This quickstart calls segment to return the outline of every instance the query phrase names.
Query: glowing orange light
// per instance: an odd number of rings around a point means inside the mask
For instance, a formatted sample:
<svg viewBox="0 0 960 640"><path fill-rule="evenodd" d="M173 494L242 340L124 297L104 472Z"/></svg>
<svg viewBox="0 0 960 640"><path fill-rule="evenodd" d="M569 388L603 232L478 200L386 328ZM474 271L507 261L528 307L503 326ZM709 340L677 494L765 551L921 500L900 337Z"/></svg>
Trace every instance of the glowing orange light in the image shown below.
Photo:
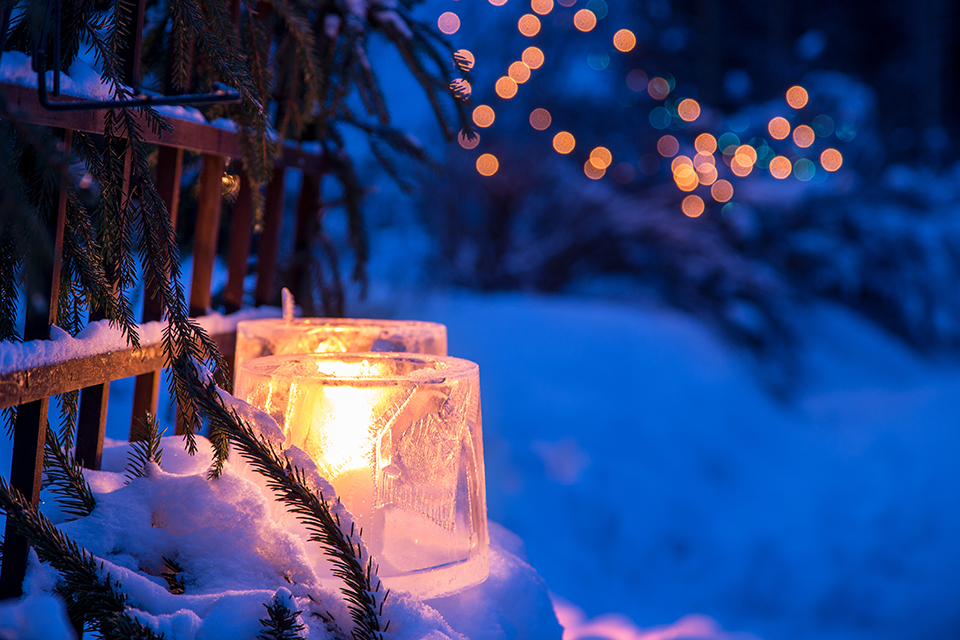
<svg viewBox="0 0 960 640"><path fill-rule="evenodd" d="M842 166L843 160L842 154L834 148L828 148L822 152L820 158L822 167L829 172L833 172L838 170Z"/></svg>
<svg viewBox="0 0 960 640"><path fill-rule="evenodd" d="M595 165L592 160L588 160L584 166L584 172L586 176L594 180L598 180L604 176L606 171L606 167L600 168Z"/></svg>
<svg viewBox="0 0 960 640"><path fill-rule="evenodd" d="M808 93L802 86L793 86L786 92L786 98L788 105L794 109L801 109L808 103Z"/></svg>
<svg viewBox="0 0 960 640"><path fill-rule="evenodd" d="M488 153L482 155L477 159L476 164L477 171L482 175L488 177L493 175L499 170L499 164L498 159L493 155Z"/></svg>
<svg viewBox="0 0 960 640"><path fill-rule="evenodd" d="M736 150L734 154L735 158L744 166L752 166L757 161L757 152L751 145L741 145Z"/></svg>
<svg viewBox="0 0 960 640"><path fill-rule="evenodd" d="M770 174L777 179L785 179L792 173L792 164L789 159L783 156L776 156L770 161L769 168Z"/></svg>
<svg viewBox="0 0 960 640"><path fill-rule="evenodd" d="M480 137L477 132L473 132L469 138L465 132L461 130L458 136L458 142L462 148L469 150L477 147L480 141Z"/></svg>
<svg viewBox="0 0 960 640"><path fill-rule="evenodd" d="M537 108L532 111L529 118L530 123L533 128L539 131L542 131L546 129L551 125L552 117L550 113L545 109L541 108Z"/></svg>
<svg viewBox="0 0 960 640"><path fill-rule="evenodd" d="M544 62L544 54L538 47L528 47L523 51L521 58L522 62L528 66L531 69L535 70L540 68Z"/></svg>
<svg viewBox="0 0 960 640"><path fill-rule="evenodd" d="M723 180L718 180L711 186L711 195L715 201L722 203L729 201L733 197L734 189L730 182Z"/></svg>
<svg viewBox="0 0 960 640"><path fill-rule="evenodd" d="M551 12L554 5L553 0L531 0L531 9L536 13L541 15L545 15Z"/></svg>
<svg viewBox="0 0 960 640"><path fill-rule="evenodd" d="M694 169L694 165L690 158L684 155L679 156L675 157L671 163L671 172L672 170L675 174L681 166L686 166Z"/></svg>
<svg viewBox="0 0 960 640"><path fill-rule="evenodd" d="M554 136L553 143L553 147L558 153L565 154L569 154L574 150L576 142L574 136L568 132L564 131L561 131Z"/></svg>
<svg viewBox="0 0 960 640"><path fill-rule="evenodd" d="M529 67L523 62L518 61L511 64L508 70L508 74L511 79L518 84L522 84L528 81L531 75L530 67Z"/></svg>
<svg viewBox="0 0 960 640"><path fill-rule="evenodd" d="M699 154L708 155L713 154L717 148L717 141L715 137L708 133L703 133L696 137L694 144L695 148Z"/></svg>
<svg viewBox="0 0 960 640"><path fill-rule="evenodd" d="M789 135L791 128L789 123L784 117L775 117L768 122L768 130L771 136L772 137L777 140L783 140Z"/></svg>
<svg viewBox="0 0 960 640"><path fill-rule="evenodd" d="M661 77L655 77L649 81L647 88L649 95L656 100L663 100L670 94L670 87L668 81Z"/></svg>
<svg viewBox="0 0 960 640"><path fill-rule="evenodd" d="M684 214L689 217L695 218L701 215L705 209L705 205L702 199L696 195L689 195L684 198L682 202L682 209Z"/></svg>
<svg viewBox="0 0 960 640"><path fill-rule="evenodd" d="M806 148L812 145L815 139L815 133L812 128L806 125L800 125L793 131L793 140L796 145L801 148Z"/></svg>
<svg viewBox="0 0 960 640"><path fill-rule="evenodd" d="M679 117L686 122L693 122L699 117L701 109L697 101L692 99L684 99L677 107Z"/></svg>
<svg viewBox="0 0 960 640"><path fill-rule="evenodd" d="M485 128L491 126L495 119L495 113L493 109L486 105L480 105L475 108L472 115L474 123L481 128Z"/></svg>
<svg viewBox="0 0 960 640"><path fill-rule="evenodd" d="M460 27L460 20L456 13L446 12L439 16L438 21L438 27L441 32L448 35L456 33Z"/></svg>
<svg viewBox="0 0 960 640"><path fill-rule="evenodd" d="M677 167L674 173L674 179L679 189L686 192L690 192L696 189L699 184L699 178L697 173L692 166L683 164Z"/></svg>
<svg viewBox="0 0 960 640"><path fill-rule="evenodd" d="M504 5L507 1L508 0L489 0L490 3L495 6L500 6Z"/></svg>
<svg viewBox="0 0 960 640"><path fill-rule="evenodd" d="M540 20L534 15L530 14L526 14L520 18L518 22L518 28L521 34L528 37L534 36L540 31L541 25Z"/></svg>
<svg viewBox="0 0 960 640"><path fill-rule="evenodd" d="M505 76L498 79L495 85L495 89L498 96L505 99L509 99L513 97L517 94L518 88L517 82L509 77Z"/></svg>
<svg viewBox="0 0 960 640"><path fill-rule="evenodd" d="M665 135L659 139L657 146L658 152L665 157L674 157L679 151L679 143L675 137L671 135Z"/></svg>
<svg viewBox="0 0 960 640"><path fill-rule="evenodd" d="M700 183L707 186L714 184L718 177L718 173L714 165L709 165L705 164L700 166L697 170Z"/></svg>
<svg viewBox="0 0 960 640"><path fill-rule="evenodd" d="M749 163L749 159L743 156L734 156L730 164L731 171L738 177L744 177L748 175L752 172L753 164Z"/></svg>
<svg viewBox="0 0 960 640"><path fill-rule="evenodd" d="M471 52L465 49L461 49L453 54L453 60L458 64L456 65L465 71L470 71L477 60Z"/></svg>
<svg viewBox="0 0 960 640"><path fill-rule="evenodd" d="M574 24L576 28L582 32L589 32L596 26L597 22L596 15L591 11L587 9L581 9L574 16Z"/></svg>
<svg viewBox="0 0 960 640"><path fill-rule="evenodd" d="M695 168L700 169L701 167L708 166L715 167L715 158L711 155L707 155L698 153L694 156L693 160L693 164Z"/></svg>
<svg viewBox="0 0 960 640"><path fill-rule="evenodd" d="M612 153L607 148L600 146L602 147L597 147L591 151L589 162L601 169L607 169L613 161Z"/></svg>
<svg viewBox="0 0 960 640"><path fill-rule="evenodd" d="M628 52L634 49L636 45L636 37L634 33L627 29L621 29L614 34L613 41L614 47L621 52Z"/></svg>

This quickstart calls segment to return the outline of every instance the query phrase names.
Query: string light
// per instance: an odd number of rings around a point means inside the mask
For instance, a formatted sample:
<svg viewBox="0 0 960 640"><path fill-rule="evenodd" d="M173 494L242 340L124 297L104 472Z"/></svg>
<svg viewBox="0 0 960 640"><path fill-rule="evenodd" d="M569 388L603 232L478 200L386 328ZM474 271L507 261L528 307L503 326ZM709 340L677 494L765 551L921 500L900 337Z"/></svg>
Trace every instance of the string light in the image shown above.
<svg viewBox="0 0 960 640"><path fill-rule="evenodd" d="M553 7L553 0L531 0L531 9L536 13L542 15L548 14L552 11Z"/></svg>
<svg viewBox="0 0 960 640"><path fill-rule="evenodd" d="M702 199L696 195L689 195L684 198L682 202L682 210L685 215L691 218L699 217L705 211L705 205Z"/></svg>
<svg viewBox="0 0 960 640"><path fill-rule="evenodd" d="M511 64L508 70L508 75L512 80L518 84L522 84L528 81L531 76L531 71L529 66L523 62L519 61Z"/></svg>
<svg viewBox="0 0 960 640"><path fill-rule="evenodd" d="M822 152L820 158L822 167L829 172L835 172L842 166L843 160L842 154L834 148L828 148Z"/></svg>
<svg viewBox="0 0 960 640"><path fill-rule="evenodd" d="M518 88L517 82L510 77L505 76L498 79L495 85L495 90L498 96L505 99L513 98L517 94Z"/></svg>

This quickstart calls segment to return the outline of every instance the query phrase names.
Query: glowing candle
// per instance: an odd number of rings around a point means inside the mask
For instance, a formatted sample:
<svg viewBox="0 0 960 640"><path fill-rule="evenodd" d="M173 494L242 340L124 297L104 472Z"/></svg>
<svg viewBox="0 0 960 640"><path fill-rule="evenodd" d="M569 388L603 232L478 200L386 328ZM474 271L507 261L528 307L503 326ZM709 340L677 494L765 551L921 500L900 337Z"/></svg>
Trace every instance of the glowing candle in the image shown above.
<svg viewBox="0 0 960 640"><path fill-rule="evenodd" d="M488 551L479 392L479 370L475 363L448 357L394 353L351 353L275 356L251 359L238 368L236 395L271 414L285 431L287 447L297 446L311 456L363 530L363 538L380 567L379 575L387 586L430 598L452 593L485 580L488 573Z"/></svg>

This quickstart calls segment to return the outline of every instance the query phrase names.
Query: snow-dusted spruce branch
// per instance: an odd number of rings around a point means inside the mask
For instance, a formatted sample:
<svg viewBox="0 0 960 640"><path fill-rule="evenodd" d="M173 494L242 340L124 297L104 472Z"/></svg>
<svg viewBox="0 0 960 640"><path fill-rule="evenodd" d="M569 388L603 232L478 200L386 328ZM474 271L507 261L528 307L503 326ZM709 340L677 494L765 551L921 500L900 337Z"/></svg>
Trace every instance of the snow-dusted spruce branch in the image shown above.
<svg viewBox="0 0 960 640"><path fill-rule="evenodd" d="M377 568L351 523L349 532L341 525L339 497L333 505L320 492L312 489L303 471L296 466L266 438L255 433L248 423L239 417L235 409L226 406L212 380L201 381L199 372L195 368L193 382L199 387L196 394L210 423L210 439L214 446L215 460L210 473L213 478L222 472L230 444L259 473L266 478L267 484L277 498L310 532L309 541L318 542L333 566L333 574L343 582L341 589L353 622L352 639L357 640L382 640L390 625L382 621L383 607L390 590L381 591L382 585L376 574Z"/></svg>
<svg viewBox="0 0 960 640"><path fill-rule="evenodd" d="M130 449L128 453L128 462L125 472L127 485L135 478L149 477L149 464L154 463L161 466L163 450L161 444L161 440L163 433L159 428L159 424L155 415L147 412L145 419L138 419L142 439L135 440L130 443Z"/></svg>
<svg viewBox="0 0 960 640"><path fill-rule="evenodd" d="M298 640L302 637L301 632L305 629L305 625L297 619L302 612L293 610L289 605L289 597L283 597L279 592L274 597L270 603L264 603L268 614L268 618L259 620L263 629L257 636L258 640ZM286 592L285 596L290 596Z"/></svg>
<svg viewBox="0 0 960 640"><path fill-rule="evenodd" d="M40 560L54 567L60 574L57 592L66 602L68 614L73 620L83 620L86 629L96 631L106 640L125 640L132 639L153 640L162 638L127 612L125 595L120 584L112 579L97 563L92 554L78 545L54 526L46 517L28 503L17 490L9 486L4 478L0 478L0 505L17 529L32 545Z"/></svg>

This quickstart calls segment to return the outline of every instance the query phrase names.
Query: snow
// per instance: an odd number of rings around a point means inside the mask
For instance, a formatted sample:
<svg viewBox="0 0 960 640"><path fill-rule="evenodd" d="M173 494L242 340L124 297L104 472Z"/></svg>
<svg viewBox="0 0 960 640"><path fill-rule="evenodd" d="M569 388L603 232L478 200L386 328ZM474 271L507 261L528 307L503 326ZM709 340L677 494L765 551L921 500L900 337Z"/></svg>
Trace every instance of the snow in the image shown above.
<svg viewBox="0 0 960 640"><path fill-rule="evenodd" d="M70 96L101 100L112 99L113 87L104 82L96 70L78 58L66 72L61 74L61 92ZM0 60L0 81L33 88L37 88L37 72L33 70L30 56L18 51L4 51ZM53 71L47 71L47 91L53 91Z"/></svg>
<svg viewBox="0 0 960 640"><path fill-rule="evenodd" d="M7 374L29 368L51 365L67 360L127 349L129 345L119 326L111 326L108 319L88 324L75 338L55 325L51 327L51 339L46 341L34 341L22 343L0 341L0 374ZM243 310L229 315L214 313L195 319L210 335L235 331L238 322L250 319L280 317L280 309L275 307L260 307ZM158 321L137 325L141 348L160 343L167 323Z"/></svg>

